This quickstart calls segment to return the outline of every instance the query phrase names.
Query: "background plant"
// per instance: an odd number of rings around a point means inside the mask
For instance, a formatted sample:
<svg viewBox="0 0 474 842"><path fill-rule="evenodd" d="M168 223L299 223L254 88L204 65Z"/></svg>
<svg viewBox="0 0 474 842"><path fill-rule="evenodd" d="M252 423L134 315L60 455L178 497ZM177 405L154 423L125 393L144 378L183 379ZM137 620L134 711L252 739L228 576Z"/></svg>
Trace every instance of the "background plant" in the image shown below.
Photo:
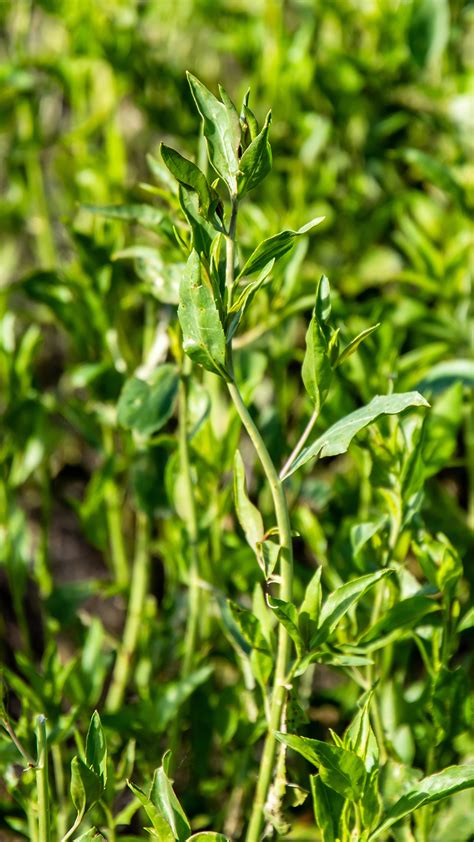
<svg viewBox="0 0 474 842"><path fill-rule="evenodd" d="M330 744L329 727L357 755L351 721L369 713L379 747L379 781L387 809L421 775L469 760L469 568L460 566L472 549L473 456L471 407L469 232L470 176L466 106L469 89L469 7L461 4L377 4L362 10L351 3L266 5L261 14L182 3L171 16L153 4L111 4L107 10L24 3L4 11L4 141L9 176L4 207L1 354L2 399L3 653L7 693L7 727L36 766L35 715L46 714L53 834L65 835L78 812L69 796L71 758L88 763L82 745L95 704L100 707L110 755L107 794L85 816L108 836L138 834L147 820L138 800L127 801L126 777L145 792L166 748L171 747L174 784L194 830L211 826L238 838L249 818L266 710L276 615L268 621L261 581L278 572L275 520L268 484L215 373L202 374L183 360L176 316L179 284L190 242L180 197L155 151L145 172L145 155L160 140L196 161L210 180L192 98L186 89L184 69L190 65L213 91L219 78L237 102L252 82L252 107L266 123L260 106L272 103L273 172L239 204L239 264L278 230L296 231L309 219L326 215L311 238L304 233L246 295L243 318L234 338L235 378L275 465L283 466L317 408L318 424L309 441L377 394L421 390L432 409L370 427L351 444L349 455L297 471L285 481L295 544L294 603L301 611L309 581L313 622L319 597L314 565L321 567L323 595L386 566L393 568L331 632L329 647L294 683L288 731ZM8 739L1 745L7 785L2 795L2 821L31 839L36 818L36 771L18 775L19 749ZM388 832L424 838L470 837L468 791L432 812L429 804ZM339 327L339 352L359 333L381 324L346 362L326 369L332 381L321 409L313 389L304 336L311 324L306 347L322 354ZM291 807L309 787L308 766L289 751L284 806L300 838L310 819L310 801ZM234 515L232 473L242 496L245 488L235 451L241 449L249 488L268 535L254 547ZM324 271L331 279L331 331L312 317L317 281ZM199 202L222 224L219 185ZM185 206L205 250L209 231L197 218L194 198ZM316 632L301 615L297 627L305 648ZM350 798L342 820L365 826ZM220 255L212 255L219 278L224 260L224 236ZM109 206L106 216L91 213L86 205ZM259 518L245 511L243 525ZM199 64L189 58L201 46Z"/></svg>

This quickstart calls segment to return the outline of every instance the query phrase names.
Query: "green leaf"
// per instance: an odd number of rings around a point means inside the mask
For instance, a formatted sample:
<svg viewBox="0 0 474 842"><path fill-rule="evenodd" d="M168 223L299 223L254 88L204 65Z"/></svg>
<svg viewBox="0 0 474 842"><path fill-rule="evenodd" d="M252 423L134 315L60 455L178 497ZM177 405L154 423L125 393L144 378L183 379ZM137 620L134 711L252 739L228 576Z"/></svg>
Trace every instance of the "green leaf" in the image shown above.
<svg viewBox="0 0 474 842"><path fill-rule="evenodd" d="M263 129L246 149L240 161L238 180L238 194L241 196L258 186L269 173L272 166L272 155L271 148L268 137L271 120L271 111L267 115Z"/></svg>
<svg viewBox="0 0 474 842"><path fill-rule="evenodd" d="M428 402L417 392L408 392L376 396L364 407L348 415L333 425L311 445L303 450L293 464L285 478L289 476L312 459L339 455L347 451L353 439L360 431L383 415L399 414L409 408L421 406L428 407Z"/></svg>
<svg viewBox="0 0 474 842"><path fill-rule="evenodd" d="M175 842L175 837L168 822L166 820L157 806L152 802L150 798L142 789L128 781L128 786L137 799L139 800L152 823L155 830L161 842Z"/></svg>
<svg viewBox="0 0 474 842"><path fill-rule="evenodd" d="M212 224L206 221L199 211L199 199L196 192L180 184L178 190L179 201L182 210L192 230L192 246L199 254L203 254L208 261L211 253L213 239L216 235L216 231Z"/></svg>
<svg viewBox="0 0 474 842"><path fill-rule="evenodd" d="M311 638L317 627L321 607L322 593L321 582L322 566L319 566L315 572L307 586L304 598L298 613L298 625L300 633L307 646L309 645Z"/></svg>
<svg viewBox="0 0 474 842"><path fill-rule="evenodd" d="M408 31L408 43L416 63L421 67L440 59L448 41L450 22L449 5L448 0L414 0L412 7L412 14Z"/></svg>
<svg viewBox="0 0 474 842"><path fill-rule="evenodd" d="M295 644L298 657L302 656L304 648L304 643L299 630L298 621L298 613L294 604L269 596L268 595L267 600L269 606L275 614L278 620L286 629L291 638Z"/></svg>
<svg viewBox="0 0 474 842"><path fill-rule="evenodd" d="M247 541L254 551L257 552L257 544L262 541L265 532L262 518L260 513L248 497L246 486L245 471L244 465L239 450L237 450L234 459L234 497L237 515L240 524L244 532Z"/></svg>
<svg viewBox="0 0 474 842"><path fill-rule="evenodd" d="M358 801L362 796L366 779L366 771L362 760L353 752L321 741L275 731L276 739L299 753L318 768L319 774L323 783L345 798L351 801Z"/></svg>
<svg viewBox="0 0 474 842"><path fill-rule="evenodd" d="M316 302L312 317L306 335L306 349L302 367L302 377L304 385L314 405L315 409L319 412L328 393L332 378L332 367L328 349L328 340L325 325L330 315L331 306L330 301L329 283L326 277L322 276L319 282L316 294Z"/></svg>
<svg viewBox="0 0 474 842"><path fill-rule="evenodd" d="M185 158L178 152L162 143L160 147L162 159L169 170L179 183L196 192L199 200L199 210L205 218L209 218L209 213L212 206L215 206L218 200L218 194L210 187L204 174L197 165Z"/></svg>
<svg viewBox="0 0 474 842"><path fill-rule="evenodd" d="M322 606L319 618L318 628L311 642L311 649L325 643L343 617L365 594L376 583L394 571L390 569L385 569L358 578L341 586L332 592Z"/></svg>
<svg viewBox="0 0 474 842"><path fill-rule="evenodd" d="M212 664L207 664L174 681L167 682L152 707L153 715L157 721L159 726L159 730L165 731L168 726L176 717L182 704L186 701L199 686L206 682L213 670Z"/></svg>
<svg viewBox="0 0 474 842"><path fill-rule="evenodd" d="M186 816L174 792L171 781L168 776L167 771L170 753L168 752L164 755L161 767L155 771L150 794L150 800L157 808L170 827L172 831L174 838L178 842L185 842L191 834L191 829Z"/></svg>
<svg viewBox="0 0 474 842"><path fill-rule="evenodd" d="M87 811L99 800L103 792L103 786L99 777L76 755L71 762L71 777L70 790L73 803L79 816L84 816Z"/></svg>
<svg viewBox="0 0 474 842"><path fill-rule="evenodd" d="M79 836L74 838L73 842L95 842L100 842L105 839L102 834L94 827L93 827L83 833Z"/></svg>
<svg viewBox="0 0 474 842"><path fill-rule="evenodd" d="M449 167L432 156L415 148L405 148L400 151L399 156L406 162L417 168L425 179L438 187L449 195L453 197L458 204L462 209L466 209L466 200L464 188L458 183Z"/></svg>
<svg viewBox="0 0 474 842"><path fill-rule="evenodd" d="M201 263L198 253L193 249L189 258L180 286L180 303L178 311L178 315L183 335L183 348L190 358L208 370L217 374L227 380L231 379L226 367L226 341L219 313L209 281L203 280Z"/></svg>
<svg viewBox="0 0 474 842"><path fill-rule="evenodd" d="M318 826L322 833L322 839L326 842L336 842L339 837L338 829L344 803L344 799L336 792L324 784L319 774L314 775L310 775L310 783L315 819Z"/></svg>
<svg viewBox="0 0 474 842"><path fill-rule="evenodd" d="M322 222L325 217L317 217L296 231L290 230L285 230L267 239L260 243L248 259L239 273L237 280L244 276L252 274L263 269L269 261L280 258L292 248L297 238L307 233Z"/></svg>
<svg viewBox="0 0 474 842"><path fill-rule="evenodd" d="M188 72L187 77L195 102L204 124L204 135L207 141L209 160L216 171L227 185L232 196L237 195L237 176L239 169L238 149L240 142L241 133L239 117L237 112L224 90L220 89L221 97L224 101L219 101L198 79Z"/></svg>
<svg viewBox="0 0 474 842"><path fill-rule="evenodd" d="M155 231L159 230L165 214L160 210L150 205L144 204L113 205L108 206L85 204L81 208L94 214L109 218L133 223L137 223L148 229Z"/></svg>
<svg viewBox="0 0 474 842"><path fill-rule="evenodd" d="M230 842L229 838L222 834L210 831L202 831L194 834L188 838L187 842Z"/></svg>
<svg viewBox="0 0 474 842"><path fill-rule="evenodd" d="M440 610L438 605L433 600L422 594L417 594L392 605L375 624L369 627L359 640L359 645L366 647L370 652L385 645L387 641L387 635L394 635L398 632L402 633L408 628L414 628L430 613Z"/></svg>
<svg viewBox="0 0 474 842"><path fill-rule="evenodd" d="M104 788L107 782L107 748L100 717L97 711L94 712L91 718L86 740L86 755L87 763L92 769L102 782Z"/></svg>
<svg viewBox="0 0 474 842"><path fill-rule="evenodd" d="M348 343L338 356L336 361L335 366L339 366L341 364L356 351L360 344L374 332L381 325L378 323L362 331Z"/></svg>
<svg viewBox="0 0 474 842"><path fill-rule="evenodd" d="M423 392L428 392L432 394L439 394L450 388L455 383L461 383L468 388L474 389L474 361L469 359L458 359L444 361L432 367L430 370L417 385L418 389Z"/></svg>
<svg viewBox="0 0 474 842"><path fill-rule="evenodd" d="M173 413L179 382L179 375L175 366L170 364L164 364L157 367L153 374L147 382L137 377L132 377L126 381L120 395L117 407L117 420L124 427L132 430L144 436L149 436L161 429Z"/></svg>
<svg viewBox="0 0 474 842"><path fill-rule="evenodd" d="M412 813L424 805L436 802L463 790L474 787L474 765L450 766L442 771L424 778L418 782L389 809L382 821L369 837L368 842L372 842L383 834L390 827L404 817Z"/></svg>

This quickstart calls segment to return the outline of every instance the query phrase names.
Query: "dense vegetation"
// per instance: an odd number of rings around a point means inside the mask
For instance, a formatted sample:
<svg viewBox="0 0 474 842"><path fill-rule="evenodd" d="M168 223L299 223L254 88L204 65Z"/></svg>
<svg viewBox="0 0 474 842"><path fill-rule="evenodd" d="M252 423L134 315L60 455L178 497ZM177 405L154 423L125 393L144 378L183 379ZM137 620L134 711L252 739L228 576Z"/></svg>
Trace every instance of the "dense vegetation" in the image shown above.
<svg viewBox="0 0 474 842"><path fill-rule="evenodd" d="M80 839L257 840L262 836L328 842L466 842L474 838L473 656L474 400L472 277L474 6L459 0L266 0L74 3L69 0L22 1L0 5L2 90L2 229L0 276L0 661L0 837L2 841Z"/></svg>

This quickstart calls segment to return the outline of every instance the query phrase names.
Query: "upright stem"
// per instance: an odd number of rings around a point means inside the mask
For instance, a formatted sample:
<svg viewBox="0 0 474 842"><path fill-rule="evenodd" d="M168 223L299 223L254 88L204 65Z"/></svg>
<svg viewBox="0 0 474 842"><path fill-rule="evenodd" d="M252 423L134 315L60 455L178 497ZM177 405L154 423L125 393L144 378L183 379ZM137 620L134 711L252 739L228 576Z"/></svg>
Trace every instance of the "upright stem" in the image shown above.
<svg viewBox="0 0 474 842"><path fill-rule="evenodd" d="M149 545L149 534L150 530L148 516L142 512L138 512L136 524L136 539L135 554L127 614L123 636L123 642L118 651L113 673L111 685L106 700L106 709L111 712L116 712L121 706L129 679L131 667L137 644L141 625L148 586L150 560Z"/></svg>
<svg viewBox="0 0 474 842"><path fill-rule="evenodd" d="M284 626L279 624L277 656L268 730L262 754L255 795L246 838L247 842L258 842L264 818L264 808L275 769L276 741L274 732L281 729L287 691L286 683L290 650L290 639ZM285 493L277 471L259 431L246 406L235 382L228 382L228 389L236 409L251 440L261 464L271 491L277 523L281 548L280 563L280 597L286 601L291 601L293 580L293 554L290 521ZM234 281L235 234L237 207L235 201L232 206L232 212L226 251L226 287L229 303L231 299ZM229 364L232 372L232 348L229 346Z"/></svg>
<svg viewBox="0 0 474 842"><path fill-rule="evenodd" d="M112 478L107 485L105 496L106 514L111 563L116 584L124 588L128 583L129 577L128 560L123 536L122 523L122 505L119 492L115 482ZM106 457L111 457L114 451L113 433L109 427L102 425L102 436Z"/></svg>
<svg viewBox="0 0 474 842"><path fill-rule="evenodd" d="M50 842L50 810L48 780L48 764L47 747L46 720L44 716L40 714L37 718L36 730L37 746L36 780L37 790L38 814L38 842Z"/></svg>

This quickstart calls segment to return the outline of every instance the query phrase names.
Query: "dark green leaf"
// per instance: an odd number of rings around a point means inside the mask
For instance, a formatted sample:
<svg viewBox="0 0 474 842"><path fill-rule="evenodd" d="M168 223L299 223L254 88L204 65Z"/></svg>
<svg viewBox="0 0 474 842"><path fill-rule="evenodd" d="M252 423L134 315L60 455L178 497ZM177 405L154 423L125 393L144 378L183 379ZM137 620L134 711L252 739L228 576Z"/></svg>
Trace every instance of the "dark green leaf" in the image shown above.
<svg viewBox="0 0 474 842"><path fill-rule="evenodd" d="M86 739L86 758L88 764L99 778L105 788L107 781L107 748L100 717L97 711L93 711Z"/></svg>
<svg viewBox="0 0 474 842"><path fill-rule="evenodd" d="M218 198L217 193L210 187L204 174L197 165L188 160L175 150L162 143L160 148L163 161L173 175L181 184L197 193L199 201L199 210L204 217L208 218L211 206L217 202Z"/></svg>
<svg viewBox="0 0 474 842"><path fill-rule="evenodd" d="M339 837L338 829L344 803L344 799L336 792L324 784L320 775L310 775L310 782L313 804L314 813L317 824L322 833L322 839L326 842L336 842Z"/></svg>
<svg viewBox="0 0 474 842"><path fill-rule="evenodd" d="M271 119L271 111L267 116L262 130L245 151L240 161L238 180L238 191L239 197L243 195L259 185L270 171L272 166L272 154L268 136Z"/></svg>
<svg viewBox="0 0 474 842"><path fill-rule="evenodd" d="M326 642L342 618L364 595L374 585L384 577L394 572L389 569L385 569L375 573L360 577L341 586L331 593L324 603L320 612L318 628L311 642L311 648L316 647Z"/></svg>
<svg viewBox="0 0 474 842"><path fill-rule="evenodd" d="M235 454L234 463L234 497L237 515L247 541L254 551L257 552L257 544L262 541L264 533L264 524L260 513L248 497L246 486L245 471L244 465L239 451L237 450Z"/></svg>
<svg viewBox="0 0 474 842"><path fill-rule="evenodd" d="M183 348L192 360L198 363L208 370L217 374L229 381L230 377L226 368L226 341L219 313L210 283L204 279L199 255L194 250L190 256L180 286L180 303L178 311L179 320L183 334Z"/></svg>
<svg viewBox="0 0 474 842"><path fill-rule="evenodd" d="M76 755L71 762L71 777L70 790L73 803L79 816L83 816L100 798L103 792L103 786L99 777Z"/></svg>
<svg viewBox="0 0 474 842"><path fill-rule="evenodd" d="M239 169L238 151L241 133L239 118L237 112L222 88L221 97L226 101L220 102L193 74L187 73L188 81L199 112L203 118L204 134L207 142L210 162L216 171L228 186L231 195L235 196L237 192L237 176Z"/></svg>
<svg viewBox="0 0 474 842"><path fill-rule="evenodd" d="M355 801L360 799L364 789L366 778L366 772L363 762L355 753L321 741L275 731L276 739L299 753L318 768L319 774L322 782L348 800Z"/></svg>
<svg viewBox="0 0 474 842"><path fill-rule="evenodd" d="M278 259L288 252L293 246L297 237L302 236L321 223L325 217L319 217L312 220L304 226L296 231L290 230L283 231L263 241L254 251L248 259L239 273L237 280L242 277L262 270L273 259Z"/></svg>

